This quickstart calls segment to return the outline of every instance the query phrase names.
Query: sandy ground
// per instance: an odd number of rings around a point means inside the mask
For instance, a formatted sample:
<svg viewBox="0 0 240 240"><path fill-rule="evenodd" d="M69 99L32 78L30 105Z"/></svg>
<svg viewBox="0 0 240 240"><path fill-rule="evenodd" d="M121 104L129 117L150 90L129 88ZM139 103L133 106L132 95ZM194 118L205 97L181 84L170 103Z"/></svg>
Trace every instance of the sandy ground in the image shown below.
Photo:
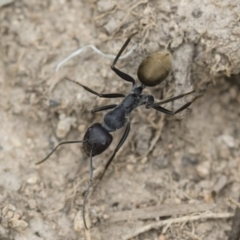
<svg viewBox="0 0 240 240"><path fill-rule="evenodd" d="M238 199L240 190L239 177L240 165L239 74L240 62L235 51L237 30L232 22L235 35L228 35L231 42L222 37L223 31L210 32L217 25L210 21L208 35L199 30L205 25L200 22L206 7L191 9L192 13L183 20L184 0L178 6L177 1L138 1L130 4L123 1L114 2L102 1L44 1L38 2L29 0L16 2L0 8L0 87L0 239L32 240L89 239L95 240L116 239L155 240L186 239L227 239L231 225L231 217L236 206L230 199ZM119 61L118 67L136 78L137 67L146 54L167 48L174 54L174 69L166 84L145 90L159 99L186 92L210 82L205 94L195 102L188 111L173 117L141 107L131 114L132 129L128 138L104 178L89 199L88 209L92 226L90 231L84 231L82 216L83 195L88 183L88 159L81 150L81 145L72 145L64 146L53 154L48 161L40 165L34 165L44 157L61 141L82 139L87 128L94 122L101 122L104 113L91 114L90 110L95 107L120 101L100 99L77 86L61 79L66 76L87 85L100 92L121 92L127 94L130 90L130 84L124 82L110 70L111 60L101 57L90 50L71 60L56 73L54 69L61 60L77 49L88 44L93 44L106 53L116 54L129 34L137 29L139 33L132 41L131 46L135 44L136 48L129 58ZM114 140L108 151L94 158L95 179L124 132L121 130L113 134ZM199 20L198 24L191 23L197 30L184 35L190 15ZM167 108L176 108L176 104L167 104ZM218 45L218 38L224 39ZM235 9L233 0L231 10Z"/></svg>

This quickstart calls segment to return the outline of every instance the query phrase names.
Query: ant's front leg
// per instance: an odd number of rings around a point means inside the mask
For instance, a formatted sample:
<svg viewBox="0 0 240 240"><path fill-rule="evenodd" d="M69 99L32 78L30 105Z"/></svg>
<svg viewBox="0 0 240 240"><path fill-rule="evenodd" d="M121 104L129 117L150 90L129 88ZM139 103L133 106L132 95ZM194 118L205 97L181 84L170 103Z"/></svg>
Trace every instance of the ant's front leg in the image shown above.
<svg viewBox="0 0 240 240"><path fill-rule="evenodd" d="M125 42L121 49L120 49L111 66L111 69L120 77L124 80L128 82L131 82L133 86L134 87L136 83L134 79L129 75L121 71L115 67L115 65L117 62L119 58L123 52L125 50L131 39L135 34L136 34L138 33L133 33Z"/></svg>

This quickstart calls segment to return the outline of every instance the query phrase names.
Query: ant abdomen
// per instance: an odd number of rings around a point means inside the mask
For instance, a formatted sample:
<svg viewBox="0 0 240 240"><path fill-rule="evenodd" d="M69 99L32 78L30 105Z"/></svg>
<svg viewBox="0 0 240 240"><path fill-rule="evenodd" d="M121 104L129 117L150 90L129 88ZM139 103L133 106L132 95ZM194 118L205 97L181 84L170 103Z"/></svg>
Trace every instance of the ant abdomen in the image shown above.
<svg viewBox="0 0 240 240"><path fill-rule="evenodd" d="M166 79L170 72L172 68L172 58L170 53L168 52L155 52L150 55L143 60L139 66L137 74L140 82L144 85L150 87L156 86Z"/></svg>
<svg viewBox="0 0 240 240"><path fill-rule="evenodd" d="M90 156L90 152L92 151L92 156L98 155L105 151L109 146L111 143L113 138L111 134L99 123L96 123L94 124L88 128L84 136L83 143L83 149L85 153L89 156Z"/></svg>

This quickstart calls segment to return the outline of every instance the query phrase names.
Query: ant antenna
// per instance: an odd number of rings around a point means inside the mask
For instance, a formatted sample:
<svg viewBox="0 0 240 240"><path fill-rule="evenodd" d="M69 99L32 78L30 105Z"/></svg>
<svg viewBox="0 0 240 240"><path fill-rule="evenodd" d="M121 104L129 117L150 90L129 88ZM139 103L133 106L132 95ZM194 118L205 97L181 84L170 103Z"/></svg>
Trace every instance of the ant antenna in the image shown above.
<svg viewBox="0 0 240 240"><path fill-rule="evenodd" d="M88 229L85 216L85 210L88 196L90 188L91 188L93 181L93 172L92 157L93 153L94 145L93 145L90 152L89 170L89 181L87 189L85 192L84 197L82 212L83 216L84 225L86 230L88 230Z"/></svg>
<svg viewBox="0 0 240 240"><path fill-rule="evenodd" d="M58 144L46 157L42 160L36 163L35 165L38 165L44 162L56 151L59 146L66 144L81 143L85 142L86 140L79 141L79 140L77 141L65 141Z"/></svg>

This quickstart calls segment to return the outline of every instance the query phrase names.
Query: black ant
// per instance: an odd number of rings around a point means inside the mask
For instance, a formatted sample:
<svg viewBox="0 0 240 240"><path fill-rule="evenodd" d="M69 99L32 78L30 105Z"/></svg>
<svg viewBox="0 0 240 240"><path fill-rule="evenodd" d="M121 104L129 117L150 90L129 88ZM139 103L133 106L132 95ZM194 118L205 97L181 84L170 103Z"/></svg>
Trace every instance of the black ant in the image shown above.
<svg viewBox="0 0 240 240"><path fill-rule="evenodd" d="M101 111L112 109L104 115L103 123L95 123L88 128L82 141L67 141L59 143L45 158L36 164L39 164L47 160L60 145L76 143L83 143L83 150L90 158L90 177L89 184L84 196L83 209L83 219L85 228L88 229L85 218L85 207L88 194L93 182L93 172L92 159L93 157L102 153L110 146L113 138L110 133L119 130L125 126L125 131L123 135L109 160L108 160L100 177L101 180L116 154L127 138L130 131L131 124L128 117L133 110L141 105L145 105L146 108L152 108L165 114L174 115L189 107L197 98L196 96L192 101L188 102L175 111L172 111L162 107L160 105L179 99L194 92L194 90L187 93L158 102L154 103L154 97L151 95L142 94L145 87L153 87L159 84L166 79L170 72L172 67L172 58L169 52L157 52L153 53L144 59L138 68L137 74L141 85L137 86L136 81L129 75L116 68L115 66L119 58L129 43L131 39L136 33L133 33L126 41L120 50L112 63L111 68L117 75L125 81L132 83L131 93L126 96L120 93L111 93L101 94L82 84L68 78L65 79L79 85L89 92L102 98L124 98L120 104L105 105L94 109L90 112L95 113Z"/></svg>

